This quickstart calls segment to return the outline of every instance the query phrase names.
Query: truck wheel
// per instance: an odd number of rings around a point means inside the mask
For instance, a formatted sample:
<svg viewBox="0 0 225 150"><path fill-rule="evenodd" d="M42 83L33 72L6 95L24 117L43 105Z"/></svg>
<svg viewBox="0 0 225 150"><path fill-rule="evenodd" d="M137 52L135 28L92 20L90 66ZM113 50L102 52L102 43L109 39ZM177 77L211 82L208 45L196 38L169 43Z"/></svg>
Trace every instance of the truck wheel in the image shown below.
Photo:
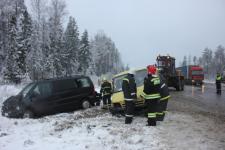
<svg viewBox="0 0 225 150"><path fill-rule="evenodd" d="M85 109L91 108L90 107L91 105L89 101L87 100L83 100L82 104L82 108Z"/></svg>
<svg viewBox="0 0 225 150"><path fill-rule="evenodd" d="M23 118L34 118L34 113L29 110L26 110L23 115Z"/></svg>

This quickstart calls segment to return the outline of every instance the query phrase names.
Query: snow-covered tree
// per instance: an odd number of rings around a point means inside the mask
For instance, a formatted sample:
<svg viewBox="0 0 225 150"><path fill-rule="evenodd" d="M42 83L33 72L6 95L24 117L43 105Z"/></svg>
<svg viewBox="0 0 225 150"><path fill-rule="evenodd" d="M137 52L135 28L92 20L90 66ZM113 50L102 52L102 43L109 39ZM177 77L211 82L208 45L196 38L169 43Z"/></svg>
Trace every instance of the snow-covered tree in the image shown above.
<svg viewBox="0 0 225 150"><path fill-rule="evenodd" d="M213 60L215 67L213 68L217 69L214 71L221 73L225 70L222 69L225 69L225 48L223 46L219 45L216 50L214 54L214 60L213 58L214 62Z"/></svg>
<svg viewBox="0 0 225 150"><path fill-rule="evenodd" d="M81 38L79 52L78 58L79 62L79 66L78 71L84 73L82 74L86 74L87 70L91 65L91 60L92 62L90 49L89 45L88 34L87 30L85 30Z"/></svg>
<svg viewBox="0 0 225 150"><path fill-rule="evenodd" d="M32 40L31 51L29 52L27 62L31 62L33 63L28 63L28 66L30 77L34 80L50 77L50 62L49 57L48 59L50 53L49 48L50 41L49 38L49 28L48 23L47 21L49 17L47 14L47 9L48 7L45 0L31 0L32 11L31 11L33 22L33 29Z"/></svg>
<svg viewBox="0 0 225 150"><path fill-rule="evenodd" d="M213 55L212 50L208 48L205 48L203 52L202 59L203 63L202 61L203 65L204 69L205 68L207 74L209 74L210 67L212 63Z"/></svg>
<svg viewBox="0 0 225 150"><path fill-rule="evenodd" d="M21 27L20 20L23 16L23 14L26 10L26 8L24 4L24 0L4 0L4 4L0 5L1 9L0 13L2 18L0 20L1 24L0 37L0 45L1 43L0 52L0 57L1 61L0 66L1 71L3 74L5 79L6 79L13 82L19 82L21 79L21 77L24 73L23 68L22 70L20 60L21 52L22 52L20 48L22 44L20 40L21 36L20 31ZM2 0L1 3L2 4Z"/></svg>
<svg viewBox="0 0 225 150"><path fill-rule="evenodd" d="M62 24L63 18L64 18L66 14L65 10L66 6L64 1L60 0L53 0L51 1L50 14L49 25L50 31L49 35L50 39L50 55L52 55L48 58L51 60L51 66L54 68L51 68L51 70L53 77L58 77L62 76L66 74L65 68L63 67L66 62L65 61L66 55L64 47L63 27Z"/></svg>
<svg viewBox="0 0 225 150"><path fill-rule="evenodd" d="M72 76L70 75L75 74L76 74L79 66L78 59L79 45L79 33L77 24L74 18L72 17L70 17L69 20L65 33L64 38L65 36L65 46L66 58L66 62L64 67L66 68L66 75Z"/></svg>
<svg viewBox="0 0 225 150"><path fill-rule="evenodd" d="M1 0L0 3L0 71L2 76L11 81L16 82L22 79L26 73L33 80L38 80L44 78L72 75L79 73L86 74L95 74L99 75L107 73L116 73L125 69L121 59L120 54L113 41L103 33L98 33L93 40L89 42L88 31L86 30L79 41L79 33L77 24L74 18L70 17L69 22L65 32L63 26L64 18L66 14L66 6L64 0L53 0L49 1L41 0L31 0L31 12L28 12L23 0Z"/></svg>
<svg viewBox="0 0 225 150"><path fill-rule="evenodd" d="M10 21L9 28L9 34L8 32L9 42L10 44L7 50L6 60L4 73L4 77L5 79L10 81L17 82L20 80L20 77L19 77L21 73L20 71L21 71L18 64L19 55L17 39L17 20L16 15L14 16L12 16Z"/></svg>
<svg viewBox="0 0 225 150"><path fill-rule="evenodd" d="M99 76L102 74L105 74L109 72L114 74L123 70L123 68L124 68L121 60L120 55L113 41L102 32L99 32L91 42L90 45L90 50L92 54L94 63L95 69L96 74Z"/></svg>
<svg viewBox="0 0 225 150"><path fill-rule="evenodd" d="M17 36L18 48L18 60L17 60L20 70L22 71L22 75L24 75L27 71L27 64L26 66L27 55L31 49L31 41L32 27L32 23L31 18L26 9L22 14L20 18L19 19L18 38Z"/></svg>

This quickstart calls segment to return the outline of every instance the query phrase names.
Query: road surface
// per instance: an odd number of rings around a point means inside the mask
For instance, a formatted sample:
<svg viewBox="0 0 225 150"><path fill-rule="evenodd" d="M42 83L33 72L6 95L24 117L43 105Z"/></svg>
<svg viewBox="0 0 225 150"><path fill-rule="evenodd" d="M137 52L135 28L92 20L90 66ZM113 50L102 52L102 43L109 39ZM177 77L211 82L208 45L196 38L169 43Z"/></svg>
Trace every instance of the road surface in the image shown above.
<svg viewBox="0 0 225 150"><path fill-rule="evenodd" d="M222 91L222 95L217 95L216 92L215 86L212 84L207 84L203 87L195 86L185 86L185 90L182 92L177 92L172 89L170 89L172 98L169 104L169 110L175 111L179 111L189 113L194 112L205 113L209 113L209 114L224 118L225 120L225 90ZM180 106L177 105L179 104Z"/></svg>

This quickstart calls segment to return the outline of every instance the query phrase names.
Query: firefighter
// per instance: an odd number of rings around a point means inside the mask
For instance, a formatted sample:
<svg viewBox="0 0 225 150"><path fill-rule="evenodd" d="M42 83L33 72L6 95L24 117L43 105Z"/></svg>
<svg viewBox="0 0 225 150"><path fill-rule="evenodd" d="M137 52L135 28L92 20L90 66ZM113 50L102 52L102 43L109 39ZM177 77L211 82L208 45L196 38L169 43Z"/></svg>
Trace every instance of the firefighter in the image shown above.
<svg viewBox="0 0 225 150"><path fill-rule="evenodd" d="M147 105L147 110L148 124L146 125L151 126L156 126L156 120L158 108L158 104L160 97L160 80L158 76L156 74L156 67L154 65L150 65L146 67L148 68L147 69L148 73L147 77L145 77L144 82L144 89L142 95L143 99L144 98Z"/></svg>
<svg viewBox="0 0 225 150"><path fill-rule="evenodd" d="M102 95L103 103L103 109L105 109L111 107L111 98L112 90L112 86L110 82L106 80L105 76L103 79L103 82L101 86L100 94Z"/></svg>
<svg viewBox="0 0 225 150"><path fill-rule="evenodd" d="M221 95L221 83L222 77L219 72L218 74L217 72L216 80L216 84L217 94Z"/></svg>
<svg viewBox="0 0 225 150"><path fill-rule="evenodd" d="M157 121L163 121L166 113L168 101L170 97L168 87L165 82L165 80L163 76L159 74L160 80L160 93L161 99L160 97L159 103L157 115Z"/></svg>
<svg viewBox="0 0 225 150"><path fill-rule="evenodd" d="M136 94L137 92L136 85L134 77L134 73L133 71L129 71L127 76L123 79L122 84L122 88L124 96L125 104L125 124L131 124L133 119L135 104L134 105L134 100L137 99L137 94Z"/></svg>

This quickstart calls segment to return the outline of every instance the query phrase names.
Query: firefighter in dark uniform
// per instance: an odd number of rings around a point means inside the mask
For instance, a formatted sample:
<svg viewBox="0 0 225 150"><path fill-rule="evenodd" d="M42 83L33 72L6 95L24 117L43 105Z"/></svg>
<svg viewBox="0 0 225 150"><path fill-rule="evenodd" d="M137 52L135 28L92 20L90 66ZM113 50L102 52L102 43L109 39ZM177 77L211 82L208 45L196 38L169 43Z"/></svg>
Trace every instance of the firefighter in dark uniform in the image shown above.
<svg viewBox="0 0 225 150"><path fill-rule="evenodd" d="M160 93L161 99L160 97L159 103L157 115L157 121L163 121L166 113L168 101L170 97L168 87L165 82L165 80L163 76L159 74L158 75L160 79Z"/></svg>
<svg viewBox="0 0 225 150"><path fill-rule="evenodd" d="M142 95L143 99L144 98L147 105L147 110L148 124L146 125L151 126L156 126L158 106L158 103L161 97L160 94L160 79L156 74L156 67L154 65L150 65L147 67L148 75L144 80L144 89Z"/></svg>
<svg viewBox="0 0 225 150"><path fill-rule="evenodd" d="M100 93L102 95L103 103L103 109L105 109L111 107L111 98L112 90L112 86L110 82L105 79L107 78L103 78L103 82L101 86Z"/></svg>
<svg viewBox="0 0 225 150"><path fill-rule="evenodd" d="M136 85L134 77L134 73L133 71L129 71L127 76L123 79L122 84L122 88L124 96L125 104L125 124L131 124L133 119L135 104L134 105L134 100L137 99L137 95L136 94L137 92Z"/></svg>
<svg viewBox="0 0 225 150"><path fill-rule="evenodd" d="M216 80L216 84L217 94L221 95L221 83L222 77L219 72L218 74L217 72Z"/></svg>

